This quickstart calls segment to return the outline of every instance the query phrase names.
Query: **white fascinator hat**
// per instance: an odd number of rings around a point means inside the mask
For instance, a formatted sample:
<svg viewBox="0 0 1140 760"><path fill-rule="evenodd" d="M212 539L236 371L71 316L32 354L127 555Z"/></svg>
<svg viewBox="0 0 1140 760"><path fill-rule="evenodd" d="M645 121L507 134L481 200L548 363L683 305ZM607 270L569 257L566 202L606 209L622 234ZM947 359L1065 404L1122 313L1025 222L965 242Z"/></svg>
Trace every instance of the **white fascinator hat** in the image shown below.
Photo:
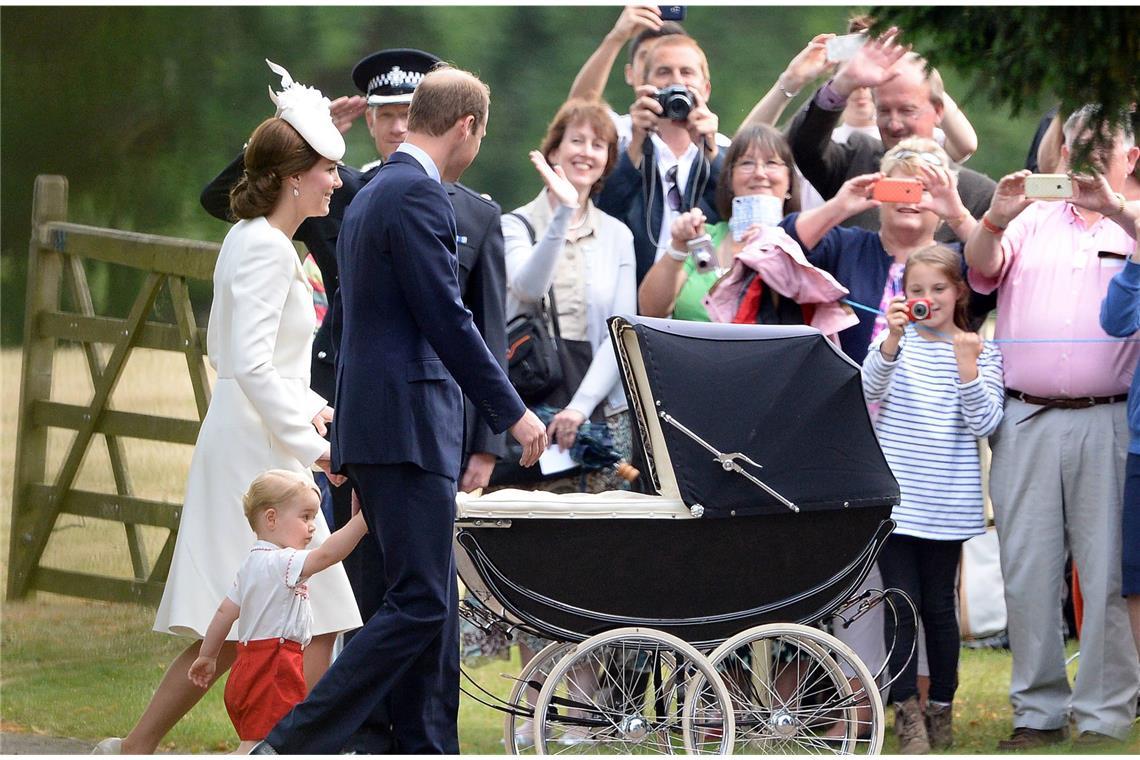
<svg viewBox="0 0 1140 760"><path fill-rule="evenodd" d="M295 82L285 68L265 59L271 70L282 77L282 91L275 93L271 85L269 89L270 97L277 107L277 115L295 128L310 146L323 157L333 161L341 161L345 152L345 143L342 135L333 123L330 112L330 101L318 89Z"/></svg>

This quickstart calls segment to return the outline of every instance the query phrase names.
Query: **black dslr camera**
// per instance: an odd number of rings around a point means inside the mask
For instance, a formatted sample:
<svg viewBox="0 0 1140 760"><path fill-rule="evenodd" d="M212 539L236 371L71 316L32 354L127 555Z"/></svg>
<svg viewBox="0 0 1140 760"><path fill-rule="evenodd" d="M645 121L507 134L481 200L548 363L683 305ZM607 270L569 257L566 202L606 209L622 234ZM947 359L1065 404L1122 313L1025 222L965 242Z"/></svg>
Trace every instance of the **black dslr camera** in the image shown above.
<svg viewBox="0 0 1140 760"><path fill-rule="evenodd" d="M695 104L692 95L684 85L675 84L658 91L654 98L662 106L664 118L676 121L683 121L687 119Z"/></svg>

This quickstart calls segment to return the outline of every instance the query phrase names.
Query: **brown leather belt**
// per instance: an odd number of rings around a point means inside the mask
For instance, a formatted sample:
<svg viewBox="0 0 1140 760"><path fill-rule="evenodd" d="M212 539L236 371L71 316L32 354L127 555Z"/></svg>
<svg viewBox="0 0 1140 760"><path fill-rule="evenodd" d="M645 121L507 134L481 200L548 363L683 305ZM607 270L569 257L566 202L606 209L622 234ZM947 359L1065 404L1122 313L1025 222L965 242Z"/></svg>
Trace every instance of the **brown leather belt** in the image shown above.
<svg viewBox="0 0 1140 760"><path fill-rule="evenodd" d="M1008 396L1029 404L1042 407L1028 415L1016 424L1020 424L1051 408L1074 409L1085 409L1100 405L1111 404L1126 401L1128 396L1124 394L1097 397L1053 398L1035 396L1009 388L1005 390Z"/></svg>

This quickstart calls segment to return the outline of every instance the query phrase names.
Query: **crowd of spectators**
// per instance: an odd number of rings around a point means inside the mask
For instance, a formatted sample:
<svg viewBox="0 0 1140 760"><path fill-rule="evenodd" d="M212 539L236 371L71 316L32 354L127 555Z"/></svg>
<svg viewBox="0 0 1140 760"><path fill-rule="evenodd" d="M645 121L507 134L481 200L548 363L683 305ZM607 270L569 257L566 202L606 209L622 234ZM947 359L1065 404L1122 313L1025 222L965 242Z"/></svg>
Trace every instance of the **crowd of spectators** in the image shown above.
<svg viewBox="0 0 1140 760"><path fill-rule="evenodd" d="M828 49L837 34L818 34L795 57L728 140L713 106L710 63L696 40L650 5L629 5L573 81L570 98L598 100L624 45L629 48L623 76L633 91L627 115L606 107L618 153L593 196L556 191L561 171L534 157L549 189L525 209L557 230L529 244L516 219L504 215L504 232L534 260L543 255L544 278L536 282L508 258L507 302L533 299L551 286L550 272L577 266L563 244L565 222L594 214L629 228L625 240L576 238L576 248L611 251L586 278L606 277L632 254L635 275L618 286L635 289L639 314L686 320L815 325L864 368L866 400L904 497L894 516L898 526L867 585L904 587L916 603L922 628L867 615L862 630L843 634L875 672L887 657L883 641L894 642L888 670L903 671L891 691L901 752L920 753L951 745L959 634L953 606L962 542L983 531L985 519L978 441L988 438L993 449L992 500L1005 577L1012 665L1013 734L998 749L1030 749L1069 740L1078 748L1125 739L1135 715L1140 668L1133 637L1140 629L1136 600L1137 508L1136 478L1125 401L1140 347L1105 335L1131 336L1137 323L1136 231L1140 194L1132 116L1092 154L1092 168L1074 178L1072 198L1041 200L1026 194L1024 170L996 180L963 165L979 147L979 137L937 72L894 31L868 38L869 18L853 18L846 32L864 35L856 52L832 61ZM1048 114L1029 154L1042 172L1069 173L1074 146L1090 139L1094 105L1071 115ZM1069 557L1078 568L1085 601L1079 674L1071 687L1065 673L1060 607ZM923 637L930 694L917 694L914 662L904 662L915 636ZM875 192L884 179L918 181L918 196L902 199ZM800 90L819 81L818 89L783 126L776 123ZM910 321L909 300L928 299L930 323ZM931 443L920 452L886 443L909 433ZM977 331L996 306L997 341L980 339ZM1100 328L1100 306L1115 275L1113 301ZM591 285L619 303L629 303L632 293ZM573 301L557 306L558 317L575 318ZM590 412L568 404L575 423Z"/></svg>

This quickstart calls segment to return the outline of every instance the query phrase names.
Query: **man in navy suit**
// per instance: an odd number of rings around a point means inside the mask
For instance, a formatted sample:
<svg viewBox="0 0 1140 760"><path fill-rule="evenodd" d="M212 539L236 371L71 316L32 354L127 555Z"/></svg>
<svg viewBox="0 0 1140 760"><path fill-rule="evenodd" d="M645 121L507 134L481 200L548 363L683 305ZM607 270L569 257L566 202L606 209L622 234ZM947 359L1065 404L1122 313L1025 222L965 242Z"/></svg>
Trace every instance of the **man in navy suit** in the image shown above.
<svg viewBox="0 0 1140 760"><path fill-rule="evenodd" d="M508 430L524 447L521 464L531 467L548 444L544 425L525 406L479 335L459 296L455 217L442 181L455 182L477 154L486 128L489 100L487 87L470 73L444 67L432 71L416 88L410 110L407 140L347 208L337 247L340 315L332 336L337 343L337 406L332 438L334 466L354 483L371 536L381 549L386 594L383 606L354 637L306 699L282 719L254 753L326 754L339 752L366 723L375 726L374 715L384 715L389 722L389 750L407 754L458 753L458 596L452 541L456 487L463 445L463 393L470 397L494 432Z"/></svg>

